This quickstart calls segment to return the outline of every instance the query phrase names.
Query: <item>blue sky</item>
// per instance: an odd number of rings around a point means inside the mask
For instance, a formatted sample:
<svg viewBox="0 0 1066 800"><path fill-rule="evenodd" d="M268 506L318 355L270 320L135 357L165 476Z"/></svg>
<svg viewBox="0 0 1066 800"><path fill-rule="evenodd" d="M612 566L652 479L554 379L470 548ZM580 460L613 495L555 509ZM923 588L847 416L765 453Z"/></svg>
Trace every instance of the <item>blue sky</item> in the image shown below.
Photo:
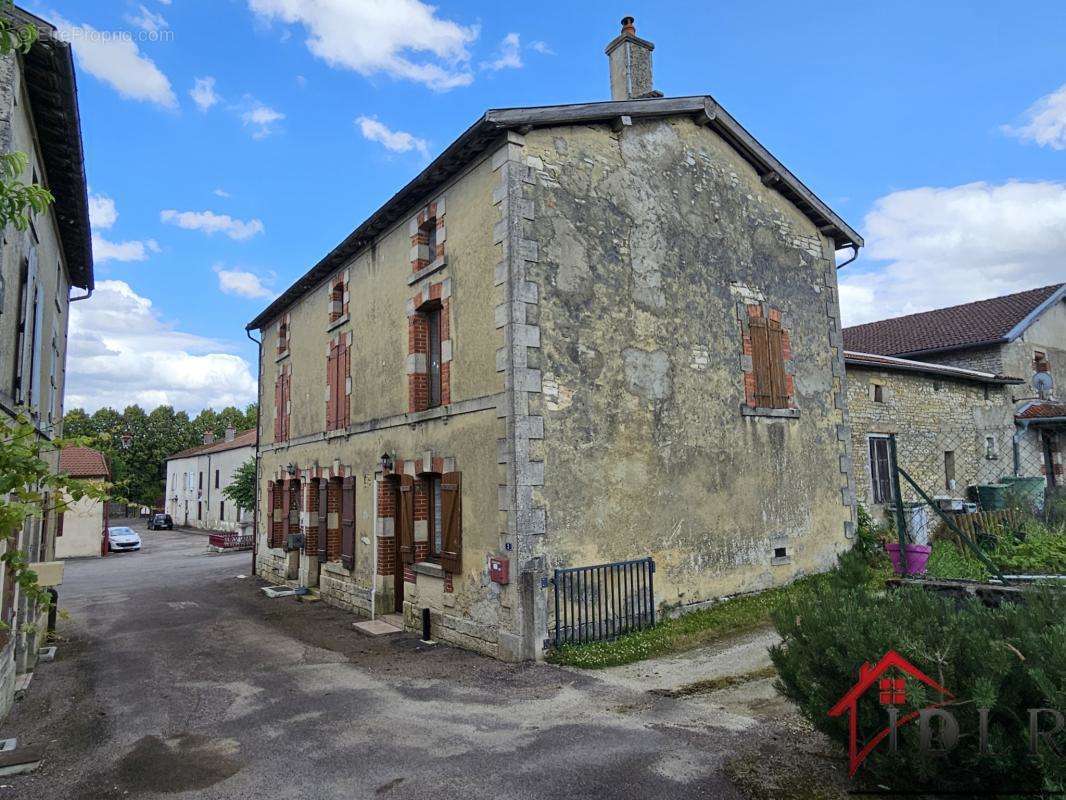
<svg viewBox="0 0 1066 800"><path fill-rule="evenodd" d="M655 84L665 95L712 94L789 168L868 239L864 254L841 274L845 320L857 322L1043 285L1066 276L1066 3L1030 2L1020 11L995 3L825 2L815 6L765 2L500 4L483 2L423 4L415 0L199 0L56 0L29 7L67 31L77 53L81 110L96 235L98 297L75 307L80 342L73 342L67 406L167 402L186 408L254 400L254 350L242 326L398 189L487 108L608 99L606 45L624 13L636 16L638 34L655 41ZM101 32L128 32L125 41Z"/></svg>

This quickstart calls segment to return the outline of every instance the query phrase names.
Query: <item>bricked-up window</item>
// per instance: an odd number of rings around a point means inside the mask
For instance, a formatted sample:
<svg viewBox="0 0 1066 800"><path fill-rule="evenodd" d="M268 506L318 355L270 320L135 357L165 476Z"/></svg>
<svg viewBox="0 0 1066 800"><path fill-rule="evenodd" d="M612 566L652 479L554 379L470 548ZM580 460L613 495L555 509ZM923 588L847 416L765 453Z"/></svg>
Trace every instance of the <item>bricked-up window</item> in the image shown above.
<svg viewBox="0 0 1066 800"><path fill-rule="evenodd" d="M428 334L427 368L428 372L428 406L432 408L439 407L442 402L442 377L441 323L442 311L439 304L425 311Z"/></svg>
<svg viewBox="0 0 1066 800"><path fill-rule="evenodd" d="M283 441L289 438L289 422L291 411L291 367L286 365L282 367L277 376L275 385L274 434L275 441Z"/></svg>
<svg viewBox="0 0 1066 800"><path fill-rule="evenodd" d="M783 343L783 331L779 319L751 316L749 320L749 329L751 340L751 353L755 384L754 398L756 407L780 409L789 407L789 400Z"/></svg>
<svg viewBox="0 0 1066 800"><path fill-rule="evenodd" d="M890 474L889 439L883 436L869 438L869 463L873 502L877 504L883 504L891 502L893 494Z"/></svg>

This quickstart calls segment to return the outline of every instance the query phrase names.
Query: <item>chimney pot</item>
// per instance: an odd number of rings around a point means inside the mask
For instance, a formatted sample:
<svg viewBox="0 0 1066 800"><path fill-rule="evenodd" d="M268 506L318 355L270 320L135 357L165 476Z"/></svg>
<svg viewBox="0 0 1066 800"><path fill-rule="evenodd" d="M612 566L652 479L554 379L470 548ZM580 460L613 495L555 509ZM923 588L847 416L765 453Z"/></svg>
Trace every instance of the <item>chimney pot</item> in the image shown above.
<svg viewBox="0 0 1066 800"><path fill-rule="evenodd" d="M636 36L635 21L631 15L621 19L621 33L607 46L605 51L609 59L611 99L615 101L654 97L661 97L662 93L654 91L652 75L652 52L655 44Z"/></svg>
<svg viewBox="0 0 1066 800"><path fill-rule="evenodd" d="M203 444L208 445L213 444L214 440L214 435L213 431L203 431Z"/></svg>
<svg viewBox="0 0 1066 800"><path fill-rule="evenodd" d="M225 440L228 442L235 440L236 428L232 426L226 427L225 436Z"/></svg>

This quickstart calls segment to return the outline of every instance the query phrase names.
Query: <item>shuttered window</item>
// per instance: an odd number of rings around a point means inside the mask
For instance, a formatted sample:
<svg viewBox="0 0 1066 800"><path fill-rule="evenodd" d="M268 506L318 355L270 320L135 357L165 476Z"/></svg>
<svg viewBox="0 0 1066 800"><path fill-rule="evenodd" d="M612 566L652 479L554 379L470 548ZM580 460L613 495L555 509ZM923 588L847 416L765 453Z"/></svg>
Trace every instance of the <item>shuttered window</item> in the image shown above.
<svg viewBox="0 0 1066 800"><path fill-rule="evenodd" d="M399 538L401 560L403 564L411 564L414 560L413 524L414 520L414 479L408 475L401 475L399 485L399 505L397 520L398 529L396 533Z"/></svg>
<svg viewBox="0 0 1066 800"><path fill-rule="evenodd" d="M355 546L355 476L348 476L343 479L341 501L341 559L343 567L350 570L354 568Z"/></svg>
<svg viewBox="0 0 1066 800"><path fill-rule="evenodd" d="M783 342L783 331L778 321L761 317L750 317L749 326L752 350L752 362L755 379L755 406L762 408L785 408L789 406Z"/></svg>
<svg viewBox="0 0 1066 800"><path fill-rule="evenodd" d="M445 571L453 573L461 572L462 530L461 473L453 472L442 475L440 479L440 499L441 541L440 562Z"/></svg>
<svg viewBox="0 0 1066 800"><path fill-rule="evenodd" d="M291 374L283 370L277 375L275 386L275 410L274 431L275 441L283 441L289 438L289 417L291 409L290 404Z"/></svg>
<svg viewBox="0 0 1066 800"><path fill-rule="evenodd" d="M888 437L870 437L869 442L869 459L873 504L884 504L892 501L892 488L890 476L889 441Z"/></svg>
<svg viewBox="0 0 1066 800"><path fill-rule="evenodd" d="M328 479L320 479L318 483L317 535L317 554L321 562L328 560L328 505L329 483Z"/></svg>
<svg viewBox="0 0 1066 800"><path fill-rule="evenodd" d="M326 406L327 430L335 430L347 427L350 423L350 405L347 390L347 381L350 374L350 348L347 342L347 337L343 336L335 343L331 343L327 359L327 402Z"/></svg>

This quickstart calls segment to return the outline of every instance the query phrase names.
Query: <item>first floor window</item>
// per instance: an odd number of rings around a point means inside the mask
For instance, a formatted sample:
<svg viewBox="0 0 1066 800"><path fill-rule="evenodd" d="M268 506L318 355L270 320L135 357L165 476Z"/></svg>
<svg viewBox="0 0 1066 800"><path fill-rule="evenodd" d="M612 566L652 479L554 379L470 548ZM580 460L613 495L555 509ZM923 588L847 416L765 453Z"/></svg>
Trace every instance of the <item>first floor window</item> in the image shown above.
<svg viewBox="0 0 1066 800"><path fill-rule="evenodd" d="M892 501L892 487L890 475L889 441L888 437L870 437L869 442L869 460L873 499L873 504L884 504Z"/></svg>
<svg viewBox="0 0 1066 800"><path fill-rule="evenodd" d="M428 352L427 356L429 395L429 407L433 408L441 405L442 392L441 375L442 353L441 342L441 308L437 307L426 311L426 317L428 328Z"/></svg>

